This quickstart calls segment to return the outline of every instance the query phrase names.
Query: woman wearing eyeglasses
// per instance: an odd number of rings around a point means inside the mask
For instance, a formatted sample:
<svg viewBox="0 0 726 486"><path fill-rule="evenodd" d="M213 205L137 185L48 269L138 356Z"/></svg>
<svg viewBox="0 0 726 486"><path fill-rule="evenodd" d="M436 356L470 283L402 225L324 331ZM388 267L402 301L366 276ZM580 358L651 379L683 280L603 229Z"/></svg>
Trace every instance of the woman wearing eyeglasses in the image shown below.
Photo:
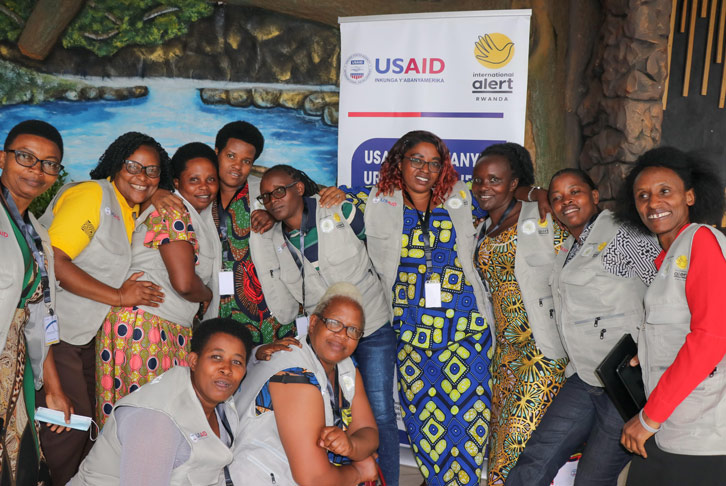
<svg viewBox="0 0 726 486"><path fill-rule="evenodd" d="M156 307L145 306L115 306L111 308L96 339L96 415L101 427L109 416L116 401L177 364L186 366L193 321L203 303L206 318L217 317L219 296L217 281L221 260L221 247L211 213L211 205L218 191L217 158L213 149L203 143L189 143L179 148L171 160L174 188L186 207L183 212L172 211L162 214L149 202L142 203L138 224L132 236L132 260L127 275L144 272L145 278L160 286L166 298Z"/></svg>
<svg viewBox="0 0 726 486"><path fill-rule="evenodd" d="M56 310L60 327L60 342L54 346L54 358L63 388L71 402L74 413L93 417L95 396L95 338L111 306L156 306L163 301L163 293L159 286L148 280L141 280L143 271L127 277L132 255L130 243L140 205L147 201L161 183L171 188L169 158L165 151L152 137L136 132L128 132L115 140L101 157L98 165L91 172L91 181L67 184L55 197L41 221L47 226L54 251L57 299ZM41 430L41 439L51 471L53 484L67 484L91 446L88 432L72 430L55 435L45 425Z"/></svg>
<svg viewBox="0 0 726 486"><path fill-rule="evenodd" d="M52 357L53 350L47 344L53 341L58 325L53 323L55 295L52 252L47 232L32 215L28 209L34 199L42 194L55 183L62 168L63 142L60 133L52 126L40 120L27 120L13 127L8 134L0 155L0 251L2 258L0 270L0 483L22 486L36 485L47 480L47 467L43 469L34 420L36 388L44 387L47 393L49 407L69 414L69 403L60 386Z"/></svg>
<svg viewBox="0 0 726 486"><path fill-rule="evenodd" d="M321 485L352 486L377 477L375 461L372 456L378 445L378 431L365 393L362 379L350 357L363 334L364 323L363 296L353 284L340 282L327 289L310 317L308 335L301 348L293 347L290 352L281 352L251 368L235 401L240 417L240 425L235 436L245 438L234 443L234 459L230 467L231 480L237 485L263 485L294 486Z"/></svg>
<svg viewBox="0 0 726 486"><path fill-rule="evenodd" d="M265 293L275 314L290 319L297 317L302 304L306 315L311 315L329 284L343 281L353 283L364 294L365 332L354 354L374 413L380 436L379 458L386 482L396 484L398 473L397 457L394 453L399 447L392 389L395 359L395 334L391 325L388 307L388 298L366 252L363 215L352 203L346 202L326 208L321 205L317 185L302 172L287 165L277 165L267 170L261 180L259 201L277 223L265 234L252 233L250 240L252 256Z"/></svg>

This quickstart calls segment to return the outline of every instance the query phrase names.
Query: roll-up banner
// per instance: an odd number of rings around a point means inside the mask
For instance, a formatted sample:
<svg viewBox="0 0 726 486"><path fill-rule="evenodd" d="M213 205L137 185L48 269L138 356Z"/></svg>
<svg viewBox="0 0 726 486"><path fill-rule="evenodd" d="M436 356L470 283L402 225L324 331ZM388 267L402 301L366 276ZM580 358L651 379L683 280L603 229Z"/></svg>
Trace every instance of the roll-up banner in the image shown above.
<svg viewBox="0 0 726 486"><path fill-rule="evenodd" d="M395 141L410 130L429 130L444 139L452 153L452 161L464 181L469 179L478 154L489 145L506 141L524 143L530 15L532 10L479 11L339 18L341 34L341 66L339 116L338 184L357 186L376 184L380 165Z"/></svg>

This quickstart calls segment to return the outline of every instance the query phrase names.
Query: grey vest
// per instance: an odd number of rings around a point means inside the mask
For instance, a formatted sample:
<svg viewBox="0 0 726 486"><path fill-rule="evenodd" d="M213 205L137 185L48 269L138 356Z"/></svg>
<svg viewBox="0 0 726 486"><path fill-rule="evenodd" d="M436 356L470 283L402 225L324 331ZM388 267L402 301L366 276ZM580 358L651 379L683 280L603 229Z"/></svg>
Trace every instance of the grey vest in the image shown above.
<svg viewBox="0 0 726 486"><path fill-rule="evenodd" d="M84 182L99 184L103 191L99 225L92 239L83 251L72 262L92 277L113 288L119 288L125 280L131 261L131 250L118 199L111 183L105 179ZM94 338L111 306L82 297L66 290L56 283L57 300L56 311L59 321L61 340L74 345L85 345ZM58 198L65 190L79 183L71 183L65 185L57 194L40 221L49 228L54 216L53 211Z"/></svg>
<svg viewBox="0 0 726 486"><path fill-rule="evenodd" d="M691 316L685 291L686 279L688 275L693 238L698 228L706 228L715 235L726 259L726 237L718 231L706 225L692 224L678 236L669 249L658 273L645 295L646 319L640 333L638 354L643 372L646 394L650 395L666 369L671 366L690 332ZM726 357L724 357L711 374L702 381L677 407L655 435L656 442L661 449L675 454L698 455L726 455L726 371Z"/></svg>
<svg viewBox="0 0 726 486"><path fill-rule="evenodd" d="M521 292L528 320L536 345L545 356L551 359L558 359L567 357L557 330L552 293L549 282L555 258L554 243L554 229L551 215L547 214L545 224L540 224L539 212L537 203L522 202L517 228L517 244L515 258L515 276Z"/></svg>
<svg viewBox="0 0 726 486"><path fill-rule="evenodd" d="M318 205L316 212L316 226L318 237L318 270L305 258L305 302L307 314L311 314L328 287L337 282L348 282L356 285L363 295L365 318L364 336L368 336L390 321L388 299L373 268L364 243L358 238L342 214L341 205L325 208ZM250 247L256 239L252 257L269 304L276 314L295 317L298 310L298 303L302 303L302 275L290 252L294 251L299 258L300 254L295 248L289 248L283 233L282 223L278 222L270 231L263 235L251 232ZM254 250L263 245L269 245L274 251L264 250L256 254ZM268 254L275 255L273 259L259 257Z"/></svg>
<svg viewBox="0 0 726 486"><path fill-rule="evenodd" d="M3 255L3 263L0 267L0 321L0 354L4 349L10 324L18 305L22 291L23 277L25 273L23 257L14 234L11 221L4 209L0 206L0 255ZM43 364L47 355L48 347L45 343L45 330L44 319L48 312L47 306L42 301L35 304L28 304L29 318L23 329L26 339L26 347L33 371L35 388L40 389L43 383ZM55 283L55 277L53 265L53 253L47 231L29 212L29 218L41 239L50 284ZM55 302L55 286L51 285L50 289L51 297L51 308Z"/></svg>
<svg viewBox="0 0 726 486"><path fill-rule="evenodd" d="M365 219L368 253L385 291L392 293L401 259L404 204L402 192L397 189L391 197L380 195L376 196L377 189L375 186L371 191L365 210ZM484 286L474 266L474 257L477 234L472 217L472 199L468 187L459 180L454 186L444 204L455 229L458 260L467 281L472 286L481 316L485 319L493 336L493 327L494 321L490 296ZM392 316L392 298L387 301Z"/></svg>
<svg viewBox="0 0 726 486"><path fill-rule="evenodd" d="M637 277L626 278L613 275L604 268L602 258L603 251L612 241L620 227L609 210L604 210L597 218L584 244L567 265L563 267L566 257L574 242L574 238L570 235L556 257L551 282L559 333L570 361L566 370L567 377L577 373L582 380L593 386L603 386L593 371L625 333L630 333L635 340L643 319L643 298L647 286Z"/></svg>
<svg viewBox="0 0 726 486"><path fill-rule="evenodd" d="M176 292L172 286L166 266L159 250L144 246L144 240L148 229L144 222L155 209L152 204L137 219L137 225L132 238L132 262L127 277L136 272L145 271L143 278L161 286L164 293L164 301L158 307L138 306L143 310L185 327L191 327L193 319L199 308L199 303L188 301ZM219 296L218 273L221 268L221 246L211 213L211 205L200 214L188 202L184 201L191 218L191 222L199 244L198 262L195 266L195 272L206 286L212 290L213 298L204 317L208 318L217 317L219 308Z"/></svg>
<svg viewBox="0 0 726 486"><path fill-rule="evenodd" d="M249 369L247 376L234 398L240 417L240 424L235 436L245 438L234 443L234 460L229 469L234 484L260 486L266 484L274 484L280 486L296 486L277 428L274 412L256 415L255 400L260 391L273 375L285 369L296 367L300 367L313 371L321 387L322 400L325 408L325 426L334 426L334 420L326 373L308 342L302 341L302 348L292 347L291 352L275 353L269 361L259 362ZM352 404L355 393L356 370L351 359L347 358L338 364L338 376L343 395L348 402Z"/></svg>
<svg viewBox="0 0 726 486"><path fill-rule="evenodd" d="M117 408L127 406L144 408L164 413L174 422L192 450L188 460L173 470L170 483L175 486L193 486L224 485L223 468L232 461L232 452L216 435L210 427L200 402L191 384L189 368L182 366L172 368L152 381L117 402L97 441L69 484L73 486L112 486L120 484L119 480L121 461L121 445L118 439L115 414ZM226 416L233 431L237 426L237 413L231 397L224 405Z"/></svg>

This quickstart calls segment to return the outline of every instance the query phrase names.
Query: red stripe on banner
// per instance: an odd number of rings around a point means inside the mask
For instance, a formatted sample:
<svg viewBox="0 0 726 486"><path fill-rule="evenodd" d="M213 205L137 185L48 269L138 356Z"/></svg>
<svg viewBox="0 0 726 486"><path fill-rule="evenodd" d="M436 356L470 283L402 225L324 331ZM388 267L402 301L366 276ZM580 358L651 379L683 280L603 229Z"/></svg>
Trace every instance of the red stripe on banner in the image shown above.
<svg viewBox="0 0 726 486"><path fill-rule="evenodd" d="M414 118L420 118L423 114L420 112L349 112L348 115L350 117L391 117Z"/></svg>

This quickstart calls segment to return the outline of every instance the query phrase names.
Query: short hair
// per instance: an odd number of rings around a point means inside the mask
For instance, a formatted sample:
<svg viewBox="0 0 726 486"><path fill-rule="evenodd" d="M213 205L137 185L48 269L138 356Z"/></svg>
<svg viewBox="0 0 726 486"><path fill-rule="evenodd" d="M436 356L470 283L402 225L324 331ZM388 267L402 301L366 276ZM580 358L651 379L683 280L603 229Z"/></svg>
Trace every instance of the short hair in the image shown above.
<svg viewBox="0 0 726 486"><path fill-rule="evenodd" d="M113 179L124 166L125 160L134 152L142 146L147 146L155 150L159 157L161 172L159 183L159 187L170 191L174 191L171 175L171 166L169 157L167 153L159 143L152 137L142 133L136 132L128 132L123 134L111 143L99 160L98 164L90 173L90 178L96 180L109 178Z"/></svg>
<svg viewBox="0 0 726 486"><path fill-rule="evenodd" d="M441 159L442 167L437 181L433 189L433 198L437 204L444 201L459 178L457 173L451 162L449 149L440 137L428 131L419 130L408 132L395 142L381 166L379 171L380 177L378 186L382 192L404 189L401 165L405 152L420 143L430 143L435 147Z"/></svg>
<svg viewBox="0 0 726 486"><path fill-rule="evenodd" d="M524 147L516 143L509 142L505 143L495 144L489 146L480 153L477 159L475 166L479 164L483 157L490 156L499 156L503 157L507 160L514 179L518 179L518 187L523 186L531 186L535 181L533 163L529 151Z"/></svg>
<svg viewBox="0 0 726 486"><path fill-rule="evenodd" d="M203 158L208 160L213 164L215 168L218 168L218 161L217 156L214 150L206 144L199 142L193 142L180 146L171 158L172 176L176 179L180 178L181 174L185 169L188 161L197 158Z"/></svg>
<svg viewBox="0 0 726 486"><path fill-rule="evenodd" d="M359 289L351 283L345 282L337 282L329 287L319 301L314 310L314 314L323 315L332 303L341 300L346 301L355 305L360 311L363 323L365 323L365 314L363 306L363 297Z"/></svg>
<svg viewBox="0 0 726 486"><path fill-rule="evenodd" d="M255 147L255 155L253 160L257 160L260 156L264 147L264 138L260 131L253 125L245 121L234 121L223 126L216 135L215 144L215 148L220 151L226 146L230 138L238 139Z"/></svg>
<svg viewBox="0 0 726 486"><path fill-rule="evenodd" d="M240 340L243 344L245 349L247 362L249 360L254 344L251 333L247 326L231 318L225 318L220 317L202 321L193 331L190 346L190 351L199 355L214 334L221 333L227 334Z"/></svg>
<svg viewBox="0 0 726 486"><path fill-rule="evenodd" d="M4 151L9 150L11 145L18 136L27 134L42 137L56 144L60 152L60 157L62 161L64 150L63 141L59 131L53 125L41 120L25 120L14 126L7 135L4 145Z"/></svg>
<svg viewBox="0 0 726 486"><path fill-rule="evenodd" d="M598 190L598 188L590 176L584 170L577 168L566 168L558 171L551 177L548 190L549 194L551 194L553 184L556 179L564 175L570 175L574 176L584 183L592 190Z"/></svg>
<svg viewBox="0 0 726 486"><path fill-rule="evenodd" d="M626 178L617 198L615 212L616 216L620 221L630 223L643 231L649 232L642 220L636 208L633 189L636 178L646 169L652 167L660 167L669 169L675 172L683 182L686 190L693 189L695 196L695 204L689 207L689 218L691 222L706 224L720 224L724 211L724 185L721 177L714 164L702 156L692 152L687 153L673 147L666 146L649 150L640 156Z"/></svg>
<svg viewBox="0 0 726 486"><path fill-rule="evenodd" d="M288 175L296 182L302 182L304 186L304 192L303 196L309 197L319 192L319 186L303 171L286 164L278 164L267 169L263 175L263 179L267 174L271 174L277 172L282 172Z"/></svg>

